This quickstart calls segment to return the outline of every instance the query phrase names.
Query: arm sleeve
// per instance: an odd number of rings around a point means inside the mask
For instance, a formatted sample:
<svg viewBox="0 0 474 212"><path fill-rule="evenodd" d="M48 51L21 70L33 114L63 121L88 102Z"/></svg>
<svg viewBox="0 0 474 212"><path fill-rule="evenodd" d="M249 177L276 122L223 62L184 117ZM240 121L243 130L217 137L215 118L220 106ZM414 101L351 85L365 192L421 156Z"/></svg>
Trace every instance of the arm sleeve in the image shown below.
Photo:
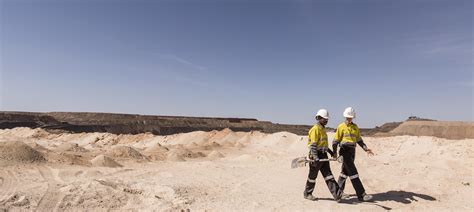
<svg viewBox="0 0 474 212"><path fill-rule="evenodd" d="M361 132L360 134L360 130L357 126L356 130L357 129L356 135L357 137L357 141L362 141Z"/></svg>
<svg viewBox="0 0 474 212"><path fill-rule="evenodd" d="M313 129L309 132L309 141L308 148L310 148L310 150L315 150L317 149L317 145L318 137L319 136L317 130Z"/></svg>
<svg viewBox="0 0 474 212"><path fill-rule="evenodd" d="M361 136L359 128L357 126L357 144L363 148L365 152L366 150L367 152L368 147L367 146L364 142Z"/></svg>
<svg viewBox="0 0 474 212"><path fill-rule="evenodd" d="M337 148L342 138L341 131L339 127L339 125L336 130L336 131L333 141L332 148L333 146L333 151L336 155L337 157Z"/></svg>
<svg viewBox="0 0 474 212"><path fill-rule="evenodd" d="M363 141L361 138L357 143L360 147L362 147L366 152L368 148L367 146Z"/></svg>
<svg viewBox="0 0 474 212"><path fill-rule="evenodd" d="M309 134L309 140L311 144L312 144L318 140L318 137L317 130L312 129Z"/></svg>
<svg viewBox="0 0 474 212"><path fill-rule="evenodd" d="M319 138L319 134L318 130L314 129L310 131L310 145L308 146L310 154L313 160L318 160L317 149L318 142Z"/></svg>
<svg viewBox="0 0 474 212"><path fill-rule="evenodd" d="M338 144L342 139L342 129L341 131L340 127L337 127L335 135L333 140L333 144L336 143Z"/></svg>
<svg viewBox="0 0 474 212"><path fill-rule="evenodd" d="M333 153L334 153L333 157L336 156L337 156L337 150L338 144L337 143L333 143L332 147L333 149Z"/></svg>

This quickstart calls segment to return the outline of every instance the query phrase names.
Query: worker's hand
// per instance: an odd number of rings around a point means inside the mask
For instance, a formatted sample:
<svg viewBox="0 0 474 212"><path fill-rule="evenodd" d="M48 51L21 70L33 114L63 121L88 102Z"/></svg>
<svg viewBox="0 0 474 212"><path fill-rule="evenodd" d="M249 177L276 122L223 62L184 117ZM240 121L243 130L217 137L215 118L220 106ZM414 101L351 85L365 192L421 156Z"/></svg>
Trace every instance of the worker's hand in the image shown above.
<svg viewBox="0 0 474 212"><path fill-rule="evenodd" d="M372 150L371 149L367 149L366 152L368 156L374 156L374 154Z"/></svg>
<svg viewBox="0 0 474 212"><path fill-rule="evenodd" d="M310 150L308 157L310 160L314 160L315 161L319 160L318 156L316 151Z"/></svg>
<svg viewBox="0 0 474 212"><path fill-rule="evenodd" d="M317 153L317 146L315 145L311 145L309 151L309 155L310 159L315 160L318 158Z"/></svg>
<svg viewBox="0 0 474 212"><path fill-rule="evenodd" d="M319 161L319 158L318 157L314 155L310 155L308 158L310 159L308 160L311 160L315 162Z"/></svg>

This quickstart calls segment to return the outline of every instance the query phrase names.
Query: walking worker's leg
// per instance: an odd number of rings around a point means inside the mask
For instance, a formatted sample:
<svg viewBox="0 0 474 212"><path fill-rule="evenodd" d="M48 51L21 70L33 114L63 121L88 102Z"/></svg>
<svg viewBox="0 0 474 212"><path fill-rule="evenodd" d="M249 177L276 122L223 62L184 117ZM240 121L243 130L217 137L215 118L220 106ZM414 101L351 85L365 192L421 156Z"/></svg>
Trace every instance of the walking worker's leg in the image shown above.
<svg viewBox="0 0 474 212"><path fill-rule="evenodd" d="M325 161L320 170L330 191L334 198L334 199L338 200L340 197L340 192L338 184L335 180L330 168L330 163Z"/></svg>
<svg viewBox="0 0 474 212"><path fill-rule="evenodd" d="M345 163L343 161L343 164L341 166L341 172L339 176L338 182L339 190L340 188L340 193L343 193L345 186L346 181L348 173ZM344 151L341 147L339 154L340 155L345 159L346 155L346 151Z"/></svg>
<svg viewBox="0 0 474 212"><path fill-rule="evenodd" d="M318 172L321 167L322 163L317 162L315 163L310 163L309 166L309 172L304 193L304 197L311 200L315 200L315 199L312 195L313 192L315 187L316 179Z"/></svg>
<svg viewBox="0 0 474 212"><path fill-rule="evenodd" d="M357 169L354 163L354 160L355 150L349 150L347 154L347 158L345 155L344 158L344 164L346 169L347 175L347 176L351 181L354 188L359 199L362 198L365 193L365 190L359 177ZM348 158L348 160L345 159Z"/></svg>

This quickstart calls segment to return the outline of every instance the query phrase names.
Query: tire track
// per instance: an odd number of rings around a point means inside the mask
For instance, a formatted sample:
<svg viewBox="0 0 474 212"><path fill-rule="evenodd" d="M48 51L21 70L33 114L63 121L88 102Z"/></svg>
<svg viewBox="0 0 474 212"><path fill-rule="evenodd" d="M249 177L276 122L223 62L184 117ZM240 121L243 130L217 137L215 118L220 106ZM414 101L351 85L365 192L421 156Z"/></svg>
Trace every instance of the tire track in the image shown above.
<svg viewBox="0 0 474 212"><path fill-rule="evenodd" d="M36 211L57 211L57 209L60 203L63 198L63 194L59 191L60 185L58 181L57 182L54 176L50 167L46 166L39 166L38 170L43 178L48 183L48 187L45 193L42 197L37 206Z"/></svg>
<svg viewBox="0 0 474 212"><path fill-rule="evenodd" d="M0 206L2 206L9 200L11 196L15 194L17 183L18 183L15 177L11 171L7 170L1 170L0 173L1 182L0 187Z"/></svg>

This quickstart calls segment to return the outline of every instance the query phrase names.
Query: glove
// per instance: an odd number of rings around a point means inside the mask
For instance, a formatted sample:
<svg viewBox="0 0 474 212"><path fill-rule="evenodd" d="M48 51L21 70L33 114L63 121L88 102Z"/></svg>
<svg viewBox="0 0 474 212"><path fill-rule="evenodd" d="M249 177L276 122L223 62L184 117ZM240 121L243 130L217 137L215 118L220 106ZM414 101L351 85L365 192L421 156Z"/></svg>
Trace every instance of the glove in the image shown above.
<svg viewBox="0 0 474 212"><path fill-rule="evenodd" d="M333 156L332 154L333 158L337 158L338 156L337 151L338 147L337 149L338 145L338 143L336 142L334 143L333 144L333 154L334 152Z"/></svg>
<svg viewBox="0 0 474 212"><path fill-rule="evenodd" d="M312 160L317 160L317 154L316 154L311 151L309 151L308 156L309 159Z"/></svg>
<svg viewBox="0 0 474 212"><path fill-rule="evenodd" d="M310 148L309 154L308 158L311 160L315 160L315 161L319 160L317 153L317 150L314 148Z"/></svg>

